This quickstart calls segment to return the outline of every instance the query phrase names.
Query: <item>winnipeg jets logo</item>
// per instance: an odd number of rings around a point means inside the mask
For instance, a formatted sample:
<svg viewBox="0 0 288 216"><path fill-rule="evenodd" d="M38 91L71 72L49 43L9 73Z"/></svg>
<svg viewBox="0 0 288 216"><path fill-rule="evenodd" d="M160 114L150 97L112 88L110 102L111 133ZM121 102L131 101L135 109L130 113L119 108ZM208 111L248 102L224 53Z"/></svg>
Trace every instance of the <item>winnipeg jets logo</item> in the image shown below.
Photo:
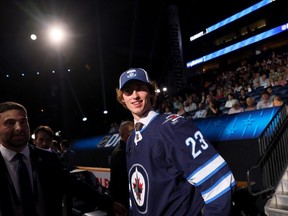
<svg viewBox="0 0 288 216"><path fill-rule="evenodd" d="M136 167L135 177L132 181L132 184L133 192L135 195L136 200L139 205L140 205L144 204L140 201L142 201L143 183L144 185L143 177L137 170L137 169Z"/></svg>
<svg viewBox="0 0 288 216"><path fill-rule="evenodd" d="M143 166L140 165L140 164L136 164L130 169L129 173L130 183L130 191L132 195L134 203L135 203L138 210L142 214L147 212L148 206L148 201L149 185L149 181L147 173Z"/></svg>
<svg viewBox="0 0 288 216"><path fill-rule="evenodd" d="M169 122L174 125L175 124L177 124L179 119L184 117L176 114L172 114L168 116L167 115L166 120L161 124L166 124L164 123Z"/></svg>

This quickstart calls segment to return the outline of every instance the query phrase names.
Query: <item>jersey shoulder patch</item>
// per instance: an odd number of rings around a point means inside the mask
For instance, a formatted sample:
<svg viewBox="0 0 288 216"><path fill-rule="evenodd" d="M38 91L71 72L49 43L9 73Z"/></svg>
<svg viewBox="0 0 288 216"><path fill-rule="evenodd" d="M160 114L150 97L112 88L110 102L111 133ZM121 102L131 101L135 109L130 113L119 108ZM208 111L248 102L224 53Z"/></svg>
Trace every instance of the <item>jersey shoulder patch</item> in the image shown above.
<svg viewBox="0 0 288 216"><path fill-rule="evenodd" d="M176 114L170 114L172 115L168 115L162 124L163 125L167 123L172 124L170 125L175 125L179 123L183 118L184 120L184 117L180 115Z"/></svg>

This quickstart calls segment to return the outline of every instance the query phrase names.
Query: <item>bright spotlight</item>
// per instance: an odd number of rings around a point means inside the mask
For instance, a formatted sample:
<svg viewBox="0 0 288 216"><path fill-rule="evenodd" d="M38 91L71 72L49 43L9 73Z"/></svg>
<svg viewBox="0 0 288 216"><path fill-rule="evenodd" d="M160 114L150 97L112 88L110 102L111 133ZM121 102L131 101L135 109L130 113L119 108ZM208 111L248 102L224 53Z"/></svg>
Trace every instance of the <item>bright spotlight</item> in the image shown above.
<svg viewBox="0 0 288 216"><path fill-rule="evenodd" d="M34 34L31 34L30 36L31 40L36 40L37 38L38 37Z"/></svg>
<svg viewBox="0 0 288 216"><path fill-rule="evenodd" d="M109 111L105 110L103 112L105 115L109 113L107 112Z"/></svg>
<svg viewBox="0 0 288 216"><path fill-rule="evenodd" d="M49 35L51 42L58 43L56 44L63 42L65 38L66 35L64 29L58 26L53 26L55 27L50 28L49 33Z"/></svg>
<svg viewBox="0 0 288 216"><path fill-rule="evenodd" d="M87 117L83 117L82 121L84 122L87 121Z"/></svg>
<svg viewBox="0 0 288 216"><path fill-rule="evenodd" d="M161 91L158 87L156 90L156 93L160 93Z"/></svg>
<svg viewBox="0 0 288 216"><path fill-rule="evenodd" d="M166 86L165 88L164 86L162 90L164 91L162 92L164 92L168 91L167 90Z"/></svg>

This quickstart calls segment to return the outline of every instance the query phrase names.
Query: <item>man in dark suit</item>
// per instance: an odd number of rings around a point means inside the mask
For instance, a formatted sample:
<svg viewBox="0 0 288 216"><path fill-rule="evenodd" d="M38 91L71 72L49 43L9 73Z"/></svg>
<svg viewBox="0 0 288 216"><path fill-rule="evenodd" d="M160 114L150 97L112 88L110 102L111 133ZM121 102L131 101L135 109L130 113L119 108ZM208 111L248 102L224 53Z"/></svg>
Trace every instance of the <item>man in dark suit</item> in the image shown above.
<svg viewBox="0 0 288 216"><path fill-rule="evenodd" d="M74 169L74 165L75 155L76 154L70 147L70 142L67 140L62 140L60 144L61 152L62 150L61 159L65 169L69 170L67 171L72 171Z"/></svg>
<svg viewBox="0 0 288 216"><path fill-rule="evenodd" d="M127 140L131 133L134 129L134 121L125 121L120 125L119 132L120 138L119 142L113 151L110 158L110 172L109 193L111 197L112 197L114 201L113 210L116 215L123 215L128 214L129 204L129 186L127 169L126 160L126 144Z"/></svg>
<svg viewBox="0 0 288 216"><path fill-rule="evenodd" d="M41 149L29 144L30 132L26 108L22 105L14 102L5 102L0 104L0 192L0 215L5 216L37 216L61 216L64 212L69 216L71 204L68 200L69 195L67 193L69 185L69 173L64 170L61 162L55 153ZM21 153L22 160L26 165L30 178L29 186L32 190L33 194L31 200L30 208L35 210L26 214L25 206L26 201L21 198L26 196L21 188L24 180L18 178L19 174L18 169L20 159L17 160L15 156L17 153ZM68 209L63 209L62 205L66 203L70 203L65 207L69 206Z"/></svg>

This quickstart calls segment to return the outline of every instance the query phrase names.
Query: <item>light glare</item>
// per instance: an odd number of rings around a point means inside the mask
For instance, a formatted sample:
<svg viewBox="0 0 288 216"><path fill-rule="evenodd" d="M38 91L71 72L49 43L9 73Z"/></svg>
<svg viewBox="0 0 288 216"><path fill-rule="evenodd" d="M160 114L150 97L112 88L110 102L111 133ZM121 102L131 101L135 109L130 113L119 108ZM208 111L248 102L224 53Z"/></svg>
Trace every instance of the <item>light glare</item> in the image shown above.
<svg viewBox="0 0 288 216"><path fill-rule="evenodd" d="M50 35L51 42L58 43L62 43L60 42L64 41L65 37L65 33L63 29L59 27L52 27L49 32L49 37Z"/></svg>
<svg viewBox="0 0 288 216"><path fill-rule="evenodd" d="M38 37L34 34L31 34L30 38L32 39L30 40L36 40L37 38Z"/></svg>

